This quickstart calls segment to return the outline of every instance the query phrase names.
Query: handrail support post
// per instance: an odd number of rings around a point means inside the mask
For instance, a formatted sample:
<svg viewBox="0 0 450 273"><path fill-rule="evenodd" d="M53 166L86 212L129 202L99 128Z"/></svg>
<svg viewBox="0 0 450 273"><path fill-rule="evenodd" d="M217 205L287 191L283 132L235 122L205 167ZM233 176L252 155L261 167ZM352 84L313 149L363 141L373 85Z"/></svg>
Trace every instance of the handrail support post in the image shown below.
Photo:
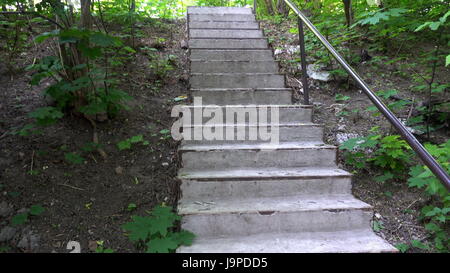
<svg viewBox="0 0 450 273"><path fill-rule="evenodd" d="M302 20L298 18L299 41L300 50L301 58L302 78L303 92L304 98L304 102L305 106L310 104L309 99L309 89L307 77L308 77L307 72L306 52L305 47L305 43L304 28Z"/></svg>

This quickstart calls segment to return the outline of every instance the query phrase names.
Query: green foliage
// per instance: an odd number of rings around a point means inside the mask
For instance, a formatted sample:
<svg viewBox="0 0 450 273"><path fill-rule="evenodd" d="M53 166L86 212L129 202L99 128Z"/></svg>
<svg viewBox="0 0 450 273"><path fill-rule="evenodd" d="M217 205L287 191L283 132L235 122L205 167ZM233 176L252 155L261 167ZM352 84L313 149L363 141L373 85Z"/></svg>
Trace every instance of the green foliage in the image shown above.
<svg viewBox="0 0 450 273"><path fill-rule="evenodd" d="M408 144L397 135L382 136L378 134L374 134L364 137L352 138L342 143L339 149L344 151L343 155L347 164L351 165L355 168L360 169L367 167L367 164L370 164L377 168L383 170L383 175L375 178L375 181L382 182L402 176L410 161L410 148Z"/></svg>
<svg viewBox="0 0 450 273"><path fill-rule="evenodd" d="M447 190L427 167L419 164L410 168L408 183L409 187L414 187L424 189L427 194L438 199L437 203L423 207L421 211L422 218L426 223L425 228L434 238L433 240L435 248L443 252L448 252L450 248L450 240L445 226L450 218L450 195ZM435 157L440 164L450 174L450 139L446 143L439 145L425 144L426 149Z"/></svg>
<svg viewBox="0 0 450 273"><path fill-rule="evenodd" d="M175 222L180 220L181 217L173 213L171 207L161 206L157 206L152 211L149 216L132 216L133 221L122 225L123 229L129 232L128 236L131 241L141 246L149 253L167 253L175 251L180 245L191 245L194 237L194 234L184 230L177 232L173 231Z"/></svg>
<svg viewBox="0 0 450 273"><path fill-rule="evenodd" d="M124 140L117 143L117 146L119 150L122 150L131 149L133 143L134 144L141 143L144 145L148 145L148 142L144 140L143 135L136 135Z"/></svg>
<svg viewBox="0 0 450 273"><path fill-rule="evenodd" d="M69 153L65 153L65 158L69 163L74 164L82 164L85 160L85 159L76 153L71 152Z"/></svg>
<svg viewBox="0 0 450 273"><path fill-rule="evenodd" d="M30 216L38 216L45 212L45 208L40 205L32 205L28 211L29 212L20 213L11 218L11 225L16 226L24 224L27 222L28 222Z"/></svg>

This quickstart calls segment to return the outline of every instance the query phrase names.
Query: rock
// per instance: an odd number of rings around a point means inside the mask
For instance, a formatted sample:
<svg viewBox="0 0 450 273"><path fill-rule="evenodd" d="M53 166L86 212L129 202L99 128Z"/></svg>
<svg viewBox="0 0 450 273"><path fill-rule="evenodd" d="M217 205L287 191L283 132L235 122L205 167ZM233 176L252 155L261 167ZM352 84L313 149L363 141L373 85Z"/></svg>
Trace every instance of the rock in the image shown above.
<svg viewBox="0 0 450 273"><path fill-rule="evenodd" d="M19 214L24 213L28 213L30 210L27 208L24 208L20 209L16 212Z"/></svg>
<svg viewBox="0 0 450 273"><path fill-rule="evenodd" d="M278 55L282 53L283 52L282 49L277 48L277 49L274 50L274 55Z"/></svg>
<svg viewBox="0 0 450 273"><path fill-rule="evenodd" d="M350 139L359 137L359 135L351 133L337 133L336 135L336 139L339 144L341 144Z"/></svg>
<svg viewBox="0 0 450 273"><path fill-rule="evenodd" d="M344 132L346 127L345 124L340 124L337 129L337 131L342 132Z"/></svg>
<svg viewBox="0 0 450 273"><path fill-rule="evenodd" d="M12 227L8 226L5 226L0 232L0 242L6 242L12 239L16 233L16 229Z"/></svg>
<svg viewBox="0 0 450 273"><path fill-rule="evenodd" d="M162 166L166 167L170 165L168 164L170 163L164 162L163 161Z"/></svg>
<svg viewBox="0 0 450 273"><path fill-rule="evenodd" d="M40 236L36 234L35 235L32 231L28 231L30 232L25 233L22 238L17 245L18 248L34 251L38 249L39 247Z"/></svg>
<svg viewBox="0 0 450 273"><path fill-rule="evenodd" d="M286 48L286 52L291 55L292 55L300 51L300 47L299 45L297 46L289 45L291 46L287 46Z"/></svg>
<svg viewBox="0 0 450 273"><path fill-rule="evenodd" d="M115 169L116 174L120 174L119 175L123 174L123 168L119 166L115 168Z"/></svg>
<svg viewBox="0 0 450 273"><path fill-rule="evenodd" d="M0 217L6 217L8 216L13 212L13 208L7 203L5 202L7 201L4 201L0 203Z"/></svg>
<svg viewBox="0 0 450 273"><path fill-rule="evenodd" d="M307 67L307 73L309 77L315 80L327 82L331 80L331 76L329 72L320 70L324 67L323 65L313 64L309 64Z"/></svg>
<svg viewBox="0 0 450 273"><path fill-rule="evenodd" d="M186 40L181 40L180 45L182 49L188 49L188 42L187 44Z"/></svg>

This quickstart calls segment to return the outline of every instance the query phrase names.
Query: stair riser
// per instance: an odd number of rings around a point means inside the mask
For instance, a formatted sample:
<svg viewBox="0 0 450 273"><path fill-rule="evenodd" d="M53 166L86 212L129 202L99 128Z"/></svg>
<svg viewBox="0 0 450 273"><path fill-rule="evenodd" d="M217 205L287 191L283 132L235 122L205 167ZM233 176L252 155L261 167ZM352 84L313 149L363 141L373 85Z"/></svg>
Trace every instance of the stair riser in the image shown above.
<svg viewBox="0 0 450 273"><path fill-rule="evenodd" d="M257 38L253 39L189 39L189 48L194 49L267 49L268 45L267 40L262 38Z"/></svg>
<svg viewBox="0 0 450 273"><path fill-rule="evenodd" d="M291 233L302 232L330 232L366 228L368 227L372 216L372 211L352 209L337 212L327 211L304 211L282 212L273 212L273 214L263 215L256 213L235 213L213 214L182 215L182 228L191 231L199 237L204 236L245 236L264 233L280 233L287 232Z"/></svg>
<svg viewBox="0 0 450 273"><path fill-rule="evenodd" d="M292 95L291 91L224 91L205 91L193 91L192 94L193 97L202 97L202 100L205 105L209 104L218 105L244 105L248 104L259 105L263 104L264 105L272 104L276 105L291 104L292 102Z"/></svg>
<svg viewBox="0 0 450 273"><path fill-rule="evenodd" d="M214 50L194 49L190 49L190 57L191 61L274 61L272 50Z"/></svg>
<svg viewBox="0 0 450 273"><path fill-rule="evenodd" d="M259 29L259 24L256 22L249 21L245 22L207 22L195 21L191 21L189 24L189 28L192 29Z"/></svg>
<svg viewBox="0 0 450 273"><path fill-rule="evenodd" d="M284 75L272 74L191 74L190 83L191 88L199 89L208 88L215 88L219 87L224 88L285 88L285 80Z"/></svg>
<svg viewBox="0 0 450 273"><path fill-rule="evenodd" d="M256 17L252 14L189 14L189 22L198 21L216 21L220 22L225 21L256 21L255 18Z"/></svg>
<svg viewBox="0 0 450 273"><path fill-rule="evenodd" d="M261 30L229 30L223 29L219 30L207 29L190 29L189 32L189 38L233 38L237 39L242 38L263 38L264 36Z"/></svg>
<svg viewBox="0 0 450 273"><path fill-rule="evenodd" d="M351 194L351 178L328 177L328 178L309 179L269 180L223 181L206 181L182 180L181 186L182 196L181 203L184 200L210 200L216 198L222 198L226 196L231 199L239 199L265 197L274 197L300 195L320 195L343 194Z"/></svg>
<svg viewBox="0 0 450 273"><path fill-rule="evenodd" d="M336 167L336 149L314 148L316 149L288 150L239 150L195 151L182 151L182 158L183 166L185 171L218 170L244 168L273 168L306 167Z"/></svg>
<svg viewBox="0 0 450 273"><path fill-rule="evenodd" d="M238 7L187 7L187 12L189 15L196 14L252 14L252 9L250 8Z"/></svg>
<svg viewBox="0 0 450 273"><path fill-rule="evenodd" d="M193 61L190 65L190 73L228 73L231 71L234 73L278 73L279 69L278 63L273 61L260 61L256 62L234 61L213 61L205 62Z"/></svg>
<svg viewBox="0 0 450 273"><path fill-rule="evenodd" d="M234 144L259 144L268 143L272 142L266 138L261 138L258 133L259 128L254 126L250 127L249 126L236 128L233 129L228 126L224 126L217 129L218 131L222 130L222 134L217 134L210 128L204 128L200 127L194 128L191 127L182 129L186 136L190 136L191 140L184 140L183 144L194 144L199 145L203 144L207 145ZM288 142L305 142L318 144L323 143L323 128L316 126L298 126L294 127L282 127L274 128L273 134L277 133L278 135L277 139L279 143ZM206 137L211 135L216 136L215 140L210 139L195 140L191 138L200 132L195 132L195 130L202 131ZM237 139L237 137L241 135L245 136L245 140L227 140L227 134L232 136L232 139ZM258 139L254 140L249 138L250 132L257 135ZM266 130L270 132L271 128L269 125Z"/></svg>
<svg viewBox="0 0 450 273"><path fill-rule="evenodd" d="M229 106L224 107L218 106L206 106L200 107L184 106L179 110L183 113L183 117L189 120L191 124L205 124L211 119L209 123L217 121L218 124L248 124L250 114L252 123L257 119L264 124L270 122L278 124L294 124L312 122L312 108L300 107L285 107L274 105L270 106L264 105L265 106L248 105L244 107L235 106L237 107ZM194 102L201 103L197 102L194 98ZM202 104L205 105L202 99Z"/></svg>

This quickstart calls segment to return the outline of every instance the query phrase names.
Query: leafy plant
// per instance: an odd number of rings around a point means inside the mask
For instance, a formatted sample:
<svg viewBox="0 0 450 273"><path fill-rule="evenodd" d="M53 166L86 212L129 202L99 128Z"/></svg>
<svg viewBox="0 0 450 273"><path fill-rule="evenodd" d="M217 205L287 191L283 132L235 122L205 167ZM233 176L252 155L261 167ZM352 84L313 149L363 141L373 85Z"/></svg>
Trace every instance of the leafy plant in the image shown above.
<svg viewBox="0 0 450 273"><path fill-rule="evenodd" d="M422 208L421 211L422 219L426 222L425 227L428 232L434 237L434 247L440 251L447 252L450 248L450 240L445 226L450 218L450 195L447 190L427 167L419 164L411 167L409 173L411 177L408 180L409 187L423 188L429 196L436 197L439 201L432 205L428 205ZM433 155L445 170L450 173L450 139L446 143L439 145L425 144L425 148Z"/></svg>
<svg viewBox="0 0 450 273"><path fill-rule="evenodd" d="M118 142L117 145L118 149L121 150L131 149L133 143L134 144L142 142L143 145L147 145L149 144L147 140L146 142L143 137L143 135L136 135L125 140Z"/></svg>
<svg viewBox="0 0 450 273"><path fill-rule="evenodd" d="M27 222L29 218L29 216L38 216L45 212L45 208L40 205L32 205L29 210L30 211L26 212L20 213L11 218L11 223L14 227L15 226L21 225Z"/></svg>
<svg viewBox="0 0 450 273"><path fill-rule="evenodd" d="M122 225L123 229L129 232L128 236L131 241L141 247L143 247L146 252L151 253L165 253L172 252L181 245L191 245L194 236L191 232L183 230L179 232L174 232L175 222L180 220L181 217L173 213L171 207L161 206L157 206L150 212L150 216L132 216L133 221Z"/></svg>

